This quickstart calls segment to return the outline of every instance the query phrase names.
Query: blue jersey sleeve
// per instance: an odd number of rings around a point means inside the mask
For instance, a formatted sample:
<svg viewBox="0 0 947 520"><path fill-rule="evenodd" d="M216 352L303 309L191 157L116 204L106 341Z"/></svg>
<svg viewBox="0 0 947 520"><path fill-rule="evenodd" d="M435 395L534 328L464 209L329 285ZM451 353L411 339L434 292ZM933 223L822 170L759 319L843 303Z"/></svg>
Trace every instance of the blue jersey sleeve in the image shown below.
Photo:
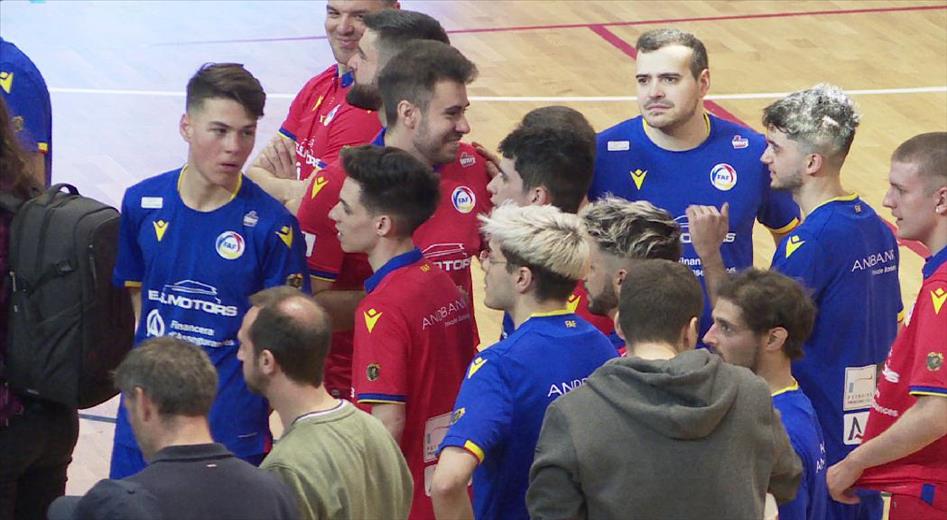
<svg viewBox="0 0 947 520"><path fill-rule="evenodd" d="M768 172L764 172L763 179L766 184L764 191L764 199L757 214L758 221L775 232L780 233L785 233L790 231L800 223L800 210L788 190L772 190L769 186L770 177Z"/></svg>
<svg viewBox="0 0 947 520"><path fill-rule="evenodd" d="M122 202L120 221L118 252L115 267L113 273L113 284L120 287L140 287L144 273L144 262L142 252L138 240L140 225L140 217L132 210L141 198L126 192Z"/></svg>
<svg viewBox="0 0 947 520"><path fill-rule="evenodd" d="M262 285L266 288L283 285L289 285L310 293L310 279L305 257L305 242L295 218L286 213L279 218L271 231L271 235L267 237L267 246L266 255L263 265L264 281Z"/></svg>
<svg viewBox="0 0 947 520"><path fill-rule="evenodd" d="M809 498L810 481L809 468L804 467L798 488L794 499L788 502L778 506L778 516L779 520L808 520ZM795 451L799 454L804 466L806 462L795 443L792 443Z"/></svg>
<svg viewBox="0 0 947 520"><path fill-rule="evenodd" d="M796 231L784 238L775 251L771 268L799 281L813 293L811 295L817 302L822 291L828 284L831 279L831 274L828 270L829 262L826 262L827 255L820 242L809 233Z"/></svg>
<svg viewBox="0 0 947 520"><path fill-rule="evenodd" d="M472 361L457 398L450 428L441 445L440 451L449 446L463 448L472 454L482 463L487 452L502 442L509 434L512 421L513 404L510 392L510 385L504 376L501 364L487 354L482 354Z"/></svg>

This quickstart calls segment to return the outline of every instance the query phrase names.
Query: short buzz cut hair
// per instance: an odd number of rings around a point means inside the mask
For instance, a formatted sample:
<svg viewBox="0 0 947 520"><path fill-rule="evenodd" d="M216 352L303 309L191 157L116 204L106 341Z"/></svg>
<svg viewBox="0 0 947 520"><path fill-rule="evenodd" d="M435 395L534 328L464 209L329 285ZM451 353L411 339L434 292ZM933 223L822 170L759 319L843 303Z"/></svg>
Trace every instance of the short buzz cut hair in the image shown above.
<svg viewBox="0 0 947 520"><path fill-rule="evenodd" d="M694 78L698 79L703 70L709 69L709 60L705 46L694 34L674 28L661 28L648 31L640 35L636 43L638 53L646 53L653 52L665 47L677 45L686 47L692 50L690 69Z"/></svg>
<svg viewBox="0 0 947 520"><path fill-rule="evenodd" d="M205 352L200 348L175 337L163 336L148 339L130 351L114 372L113 376L117 387L127 399L134 399L134 388L140 388L157 407L160 414L165 420L175 416L199 417L208 416L216 395L218 380L216 369Z"/></svg>
<svg viewBox="0 0 947 520"><path fill-rule="evenodd" d="M530 269L536 282L536 298L541 301L565 299L572 293L578 280L582 279L589 255L589 247L581 233L579 218L575 215L563 212L551 205L519 207L509 203L497 207L489 217L481 215L482 231L490 240L497 243L507 262L506 269L511 272L518 266Z"/></svg>
<svg viewBox="0 0 947 520"><path fill-rule="evenodd" d="M266 289L251 296L250 301L259 311L248 332L256 358L265 350L269 350L287 377L294 382L318 387L322 383L325 360L330 348L331 327L328 315L311 297L292 287L280 286Z"/></svg>
<svg viewBox="0 0 947 520"><path fill-rule="evenodd" d="M860 119L854 102L838 86L822 83L810 88L792 93L764 108L762 122L765 128L777 130L803 146L809 152L816 152L833 158L844 159L851 148Z"/></svg>
<svg viewBox="0 0 947 520"><path fill-rule="evenodd" d="M401 51L410 42L414 40L430 40L437 41L450 45L450 39L438 20L426 14L414 11L397 9L383 9L365 15L363 21L366 28L377 34L378 38L376 44L379 54L379 62L384 64Z"/></svg>
<svg viewBox="0 0 947 520"><path fill-rule="evenodd" d="M361 187L360 201L372 215L389 214L394 222L394 231L397 236L408 237L434 214L440 197L439 178L430 167L403 150L391 147L364 146L344 148L341 153L343 167L348 177Z"/></svg>
<svg viewBox="0 0 947 520"><path fill-rule="evenodd" d="M678 262L664 259L648 259L635 262L633 268L629 269L622 283L620 290L618 324L629 346L633 349L634 345L647 342L658 342L667 343L677 347L681 331L692 319L701 317L703 306L703 292L700 285L691 269Z"/></svg>
<svg viewBox="0 0 947 520"><path fill-rule="evenodd" d="M803 355L803 346L813 330L816 314L816 306L806 290L795 280L775 271L750 268L731 277L719 286L718 299L726 300L740 308L743 320L747 326L755 335L760 336L777 327L783 327L788 334L782 350L790 360L800 359Z"/></svg>
<svg viewBox="0 0 947 520"><path fill-rule="evenodd" d="M679 260L682 254L681 235L681 228L668 212L646 201L630 201L610 195L583 208L579 215L582 220L584 231L599 247L603 252L623 260L646 259L664 259L674 261Z"/></svg>
<svg viewBox="0 0 947 520"><path fill-rule="evenodd" d="M915 165L919 174L927 181L930 188L936 189L947 183L947 132L930 132L917 135L900 144L892 154L891 163L895 162Z"/></svg>
<svg viewBox="0 0 947 520"><path fill-rule="evenodd" d="M208 63L201 66L188 82L186 94L186 107L188 112L199 110L207 99L221 98L233 100L242 106L248 114L257 119L263 118L266 95L261 84L242 64L232 63Z"/></svg>
<svg viewBox="0 0 947 520"><path fill-rule="evenodd" d="M546 125L522 126L515 129L500 142L499 149L503 156L514 161L514 167L522 179L524 193L531 189L542 186L549 192L552 204L569 213L576 213L592 181L595 161L593 149L589 148L581 133L569 127L556 123L551 123Z"/></svg>
<svg viewBox="0 0 947 520"><path fill-rule="evenodd" d="M477 67L457 49L441 42L429 40L414 40L405 45L404 49L387 63L379 74L378 84L389 128L398 125L398 104L403 100L426 111L432 98L436 85L443 81L450 81L464 86L474 81L478 74Z"/></svg>

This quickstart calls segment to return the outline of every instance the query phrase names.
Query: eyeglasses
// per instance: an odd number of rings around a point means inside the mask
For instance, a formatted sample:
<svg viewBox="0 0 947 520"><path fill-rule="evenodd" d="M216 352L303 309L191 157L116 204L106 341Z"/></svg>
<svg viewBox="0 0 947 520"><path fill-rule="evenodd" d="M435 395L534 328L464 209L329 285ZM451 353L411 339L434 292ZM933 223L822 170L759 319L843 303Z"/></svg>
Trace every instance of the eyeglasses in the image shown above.
<svg viewBox="0 0 947 520"><path fill-rule="evenodd" d="M506 264L508 261L498 261L494 259L490 256L491 251L486 249L479 252L479 259L482 267L485 269L490 265L497 265Z"/></svg>

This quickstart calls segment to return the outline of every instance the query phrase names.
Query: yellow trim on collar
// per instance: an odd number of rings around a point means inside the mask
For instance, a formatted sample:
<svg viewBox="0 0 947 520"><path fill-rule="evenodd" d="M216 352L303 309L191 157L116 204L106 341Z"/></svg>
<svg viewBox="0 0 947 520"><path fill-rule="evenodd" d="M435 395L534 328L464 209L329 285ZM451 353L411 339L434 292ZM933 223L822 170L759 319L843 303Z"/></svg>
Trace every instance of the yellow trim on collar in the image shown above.
<svg viewBox="0 0 947 520"><path fill-rule="evenodd" d="M771 397L775 397L784 393L792 391L798 390L799 388L798 382L793 378L793 384L777 391L771 394Z"/></svg>

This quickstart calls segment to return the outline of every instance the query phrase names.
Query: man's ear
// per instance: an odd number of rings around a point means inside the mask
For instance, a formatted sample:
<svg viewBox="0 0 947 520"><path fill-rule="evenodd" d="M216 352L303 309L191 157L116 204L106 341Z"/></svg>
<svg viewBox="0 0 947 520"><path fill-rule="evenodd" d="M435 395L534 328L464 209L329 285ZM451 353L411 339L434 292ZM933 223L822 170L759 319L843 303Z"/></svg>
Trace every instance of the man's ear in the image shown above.
<svg viewBox="0 0 947 520"><path fill-rule="evenodd" d="M139 419L144 422L153 420L159 416L160 411L156 403L145 393L141 387L135 387L133 392L134 394L134 403L133 408Z"/></svg>
<svg viewBox="0 0 947 520"><path fill-rule="evenodd" d="M529 190L529 195L528 199L531 205L547 205L552 203L552 199L548 189L544 186L538 186Z"/></svg>
<svg viewBox="0 0 947 520"><path fill-rule="evenodd" d="M179 131L181 135L185 142L190 143L193 135L193 127L190 120L189 115L185 112L181 117L179 124Z"/></svg>
<svg viewBox="0 0 947 520"><path fill-rule="evenodd" d="M780 351L788 338L788 331L782 327L776 327L767 331L765 338L764 350L768 352Z"/></svg>
<svg viewBox="0 0 947 520"><path fill-rule="evenodd" d="M412 130L416 130L420 124L422 116L420 107L414 105L406 100L400 100L397 105L397 111L399 119L399 123ZM393 122L389 122L390 125Z"/></svg>
<svg viewBox="0 0 947 520"><path fill-rule="evenodd" d="M270 376L274 374L279 367L271 350L267 349L263 349L259 354L257 363L259 368L265 375Z"/></svg>
<svg viewBox="0 0 947 520"><path fill-rule="evenodd" d="M687 350L694 350L699 339L699 317L692 317L689 322L682 331L682 341L683 347Z"/></svg>
<svg viewBox="0 0 947 520"><path fill-rule="evenodd" d="M524 294L530 290L534 282L531 270L527 267L523 266L518 266L515 271L516 278L514 281L514 288L518 294Z"/></svg>

